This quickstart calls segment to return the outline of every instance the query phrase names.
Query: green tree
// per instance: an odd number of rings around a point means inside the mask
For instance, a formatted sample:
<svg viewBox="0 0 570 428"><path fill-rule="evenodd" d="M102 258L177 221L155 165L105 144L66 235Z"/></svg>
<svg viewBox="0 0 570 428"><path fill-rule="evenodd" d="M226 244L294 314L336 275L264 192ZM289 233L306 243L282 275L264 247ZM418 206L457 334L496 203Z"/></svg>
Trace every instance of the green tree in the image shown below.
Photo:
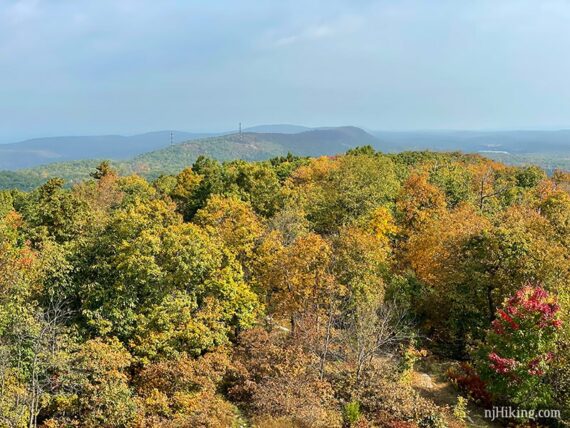
<svg viewBox="0 0 570 428"><path fill-rule="evenodd" d="M78 237L84 229L88 218L86 204L71 192L63 188L64 180L55 178L49 181L27 197L25 205L22 211L24 218L31 229L31 233L37 236L46 235L52 237L58 242L64 242Z"/></svg>
<svg viewBox="0 0 570 428"><path fill-rule="evenodd" d="M212 195L208 201L205 207L198 211L194 219L195 223L205 228L209 233L222 241L229 250L235 254L239 261L249 266L253 252L254 247L261 234L263 229L261 223L249 204L242 201L236 196L224 197L217 195Z"/></svg>
<svg viewBox="0 0 570 428"><path fill-rule="evenodd" d="M356 155L345 156L335 160L318 159L306 166L300 168L291 178L290 183L293 187L293 192L298 193L305 206L308 219L320 233L330 233L337 230L343 226L348 225L369 214L376 208L393 201L398 191L399 184L396 176L394 164L389 158L379 155Z"/></svg>
<svg viewBox="0 0 570 428"><path fill-rule="evenodd" d="M87 427L129 427L135 417L136 405L133 392L128 383L127 371L131 363L131 356L116 338L105 339L97 338L85 342L74 352L68 364L68 372L63 375L60 380L63 386L64 393L56 395L52 419L46 423L49 427L51 423L57 426L70 426L79 425Z"/></svg>

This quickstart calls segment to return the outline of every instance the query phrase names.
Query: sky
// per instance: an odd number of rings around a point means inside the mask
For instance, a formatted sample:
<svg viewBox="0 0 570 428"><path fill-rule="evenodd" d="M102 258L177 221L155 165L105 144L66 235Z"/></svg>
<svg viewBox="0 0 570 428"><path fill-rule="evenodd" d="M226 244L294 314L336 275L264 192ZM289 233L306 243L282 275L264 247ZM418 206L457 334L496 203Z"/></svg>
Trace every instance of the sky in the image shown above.
<svg viewBox="0 0 570 428"><path fill-rule="evenodd" d="M240 121L246 126L268 123L292 123L310 126L354 125L376 130L462 129L570 129L570 0L265 0L0 0L0 142L16 141L31 137L65 135L130 134L154 130L217 131L235 129Z"/></svg>

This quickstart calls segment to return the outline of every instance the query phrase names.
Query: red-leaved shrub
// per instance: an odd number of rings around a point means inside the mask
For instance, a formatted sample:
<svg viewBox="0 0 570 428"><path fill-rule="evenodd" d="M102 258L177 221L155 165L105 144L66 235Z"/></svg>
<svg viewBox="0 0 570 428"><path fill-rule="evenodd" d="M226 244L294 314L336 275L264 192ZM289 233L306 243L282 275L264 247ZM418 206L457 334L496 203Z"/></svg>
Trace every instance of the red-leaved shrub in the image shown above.
<svg viewBox="0 0 570 428"><path fill-rule="evenodd" d="M485 407L490 407L492 402L490 393L488 391L485 383L470 364L466 363L462 363L457 367L450 368L447 373L448 378L454 383L463 391L468 394L471 398L473 400Z"/></svg>

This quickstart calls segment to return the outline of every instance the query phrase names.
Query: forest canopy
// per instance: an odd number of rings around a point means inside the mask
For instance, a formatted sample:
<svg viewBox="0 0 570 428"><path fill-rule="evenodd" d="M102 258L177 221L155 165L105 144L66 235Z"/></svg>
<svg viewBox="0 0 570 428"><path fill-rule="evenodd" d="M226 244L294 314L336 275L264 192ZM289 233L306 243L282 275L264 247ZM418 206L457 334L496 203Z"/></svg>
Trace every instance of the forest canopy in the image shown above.
<svg viewBox="0 0 570 428"><path fill-rule="evenodd" d="M478 156L455 153L411 152L387 155L362 146L339 156L303 158L290 155L259 162L231 161L221 163L203 156L176 175L163 175L151 181L136 175L120 175L108 162L101 162L89 179L69 187L57 177L30 191L4 190L0 194L0 426L5 427L357 427L465 427L465 399L481 407L503 404L535 409L561 409L563 419L570 417L570 175L559 171L549 177L538 167L510 167ZM420 393L414 384L415 364L428 356L451 362L448 376L457 386L458 404L449 407Z"/></svg>

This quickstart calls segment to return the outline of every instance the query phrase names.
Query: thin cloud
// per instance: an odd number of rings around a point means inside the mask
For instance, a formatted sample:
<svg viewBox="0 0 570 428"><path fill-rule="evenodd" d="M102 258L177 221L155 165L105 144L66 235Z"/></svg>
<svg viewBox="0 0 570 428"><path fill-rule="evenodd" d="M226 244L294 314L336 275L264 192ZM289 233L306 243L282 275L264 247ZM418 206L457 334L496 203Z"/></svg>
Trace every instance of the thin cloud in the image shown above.
<svg viewBox="0 0 570 428"><path fill-rule="evenodd" d="M296 31L289 30L289 34L283 36L284 31L279 35L274 36L273 42L269 47L283 47L298 44L306 43L343 36L358 30L364 25L365 20L362 16L355 14L342 14L325 23L307 25Z"/></svg>
<svg viewBox="0 0 570 428"><path fill-rule="evenodd" d="M303 42L316 40L326 38L334 35L335 31L332 27L325 25L317 25L319 26L310 27L297 34L295 34L279 38L275 41L274 46L281 47Z"/></svg>
<svg viewBox="0 0 570 428"><path fill-rule="evenodd" d="M7 23L13 25L17 25L25 22L38 16L40 7L40 0L18 0L6 8L4 13L3 20Z"/></svg>

